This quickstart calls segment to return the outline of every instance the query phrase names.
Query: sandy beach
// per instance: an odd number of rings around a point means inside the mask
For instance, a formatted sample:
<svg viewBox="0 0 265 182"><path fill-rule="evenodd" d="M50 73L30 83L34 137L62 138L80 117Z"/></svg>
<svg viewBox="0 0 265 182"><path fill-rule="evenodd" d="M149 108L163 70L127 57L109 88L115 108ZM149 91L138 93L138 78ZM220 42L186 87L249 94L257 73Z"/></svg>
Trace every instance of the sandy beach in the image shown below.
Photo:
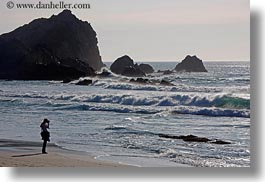
<svg viewBox="0 0 265 182"><path fill-rule="evenodd" d="M62 149L57 146L53 144L48 144L48 154L41 154L41 147L42 143L38 142L30 142L26 141L10 140L0 139L0 167L125 167L126 165L97 160L92 156L91 156L86 153L78 152L67 150Z"/></svg>

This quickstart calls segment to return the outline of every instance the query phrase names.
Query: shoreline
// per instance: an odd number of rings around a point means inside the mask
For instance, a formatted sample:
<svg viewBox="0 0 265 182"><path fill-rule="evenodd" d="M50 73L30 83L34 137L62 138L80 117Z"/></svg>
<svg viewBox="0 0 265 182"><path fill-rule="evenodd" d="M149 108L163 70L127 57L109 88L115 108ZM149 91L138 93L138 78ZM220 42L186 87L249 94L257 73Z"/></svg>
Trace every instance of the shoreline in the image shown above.
<svg viewBox="0 0 265 182"><path fill-rule="evenodd" d="M52 143L49 143L47 148L48 150L48 154L42 154L41 152L42 142L35 142L18 140L0 139L0 167L97 167L136 167L121 163L118 163L95 159L95 156L91 156L91 155L84 152L81 152L64 149Z"/></svg>
<svg viewBox="0 0 265 182"><path fill-rule="evenodd" d="M131 157L123 158L112 158L104 156L97 156L86 152L73 150L64 148L52 143L47 143L47 150L48 154L42 154L41 151L42 146L42 142L28 141L8 139L0 139L0 167L96 167L94 168L102 167L115 167L113 168L135 167L139 168L144 167L193 167L185 164L175 163L168 163L159 158L153 159L145 160L141 158L136 159Z"/></svg>

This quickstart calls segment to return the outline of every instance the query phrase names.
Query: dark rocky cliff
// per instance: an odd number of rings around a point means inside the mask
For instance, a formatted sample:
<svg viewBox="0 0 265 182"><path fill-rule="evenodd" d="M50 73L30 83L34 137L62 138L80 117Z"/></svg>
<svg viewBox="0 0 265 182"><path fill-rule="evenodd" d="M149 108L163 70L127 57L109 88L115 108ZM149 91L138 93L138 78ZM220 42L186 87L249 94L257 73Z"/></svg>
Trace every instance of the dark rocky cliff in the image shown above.
<svg viewBox="0 0 265 182"><path fill-rule="evenodd" d="M101 60L97 43L96 33L88 22L85 22L78 19L68 10L65 10L59 14L51 16L49 19L42 18L34 20L30 23L18 28L11 32L0 36L0 79L37 79L51 79L58 80L66 78L77 78L81 76L93 75L96 70L100 70L104 66Z"/></svg>

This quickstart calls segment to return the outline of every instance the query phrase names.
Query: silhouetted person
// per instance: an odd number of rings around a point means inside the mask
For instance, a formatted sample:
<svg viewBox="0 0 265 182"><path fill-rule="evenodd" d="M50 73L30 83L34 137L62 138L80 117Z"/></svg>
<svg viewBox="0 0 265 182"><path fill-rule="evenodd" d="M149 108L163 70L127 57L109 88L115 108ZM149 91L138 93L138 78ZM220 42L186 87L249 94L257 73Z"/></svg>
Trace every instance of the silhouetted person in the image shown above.
<svg viewBox="0 0 265 182"><path fill-rule="evenodd" d="M48 130L50 121L49 120L45 118L41 124L40 126L41 128L41 135L43 142L42 152L43 154L47 154L46 149L47 142L50 141L50 134Z"/></svg>

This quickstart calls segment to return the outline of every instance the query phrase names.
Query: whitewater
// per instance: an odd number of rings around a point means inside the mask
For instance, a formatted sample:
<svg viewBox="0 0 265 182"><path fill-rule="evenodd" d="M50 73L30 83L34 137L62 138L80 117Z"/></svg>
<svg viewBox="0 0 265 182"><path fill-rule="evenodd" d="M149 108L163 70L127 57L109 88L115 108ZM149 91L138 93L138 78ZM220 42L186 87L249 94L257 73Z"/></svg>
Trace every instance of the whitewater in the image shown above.
<svg viewBox="0 0 265 182"><path fill-rule="evenodd" d="M250 167L250 67L249 62L205 62L208 73L174 73L167 76L157 72L146 77L156 84L139 84L130 82L130 78L112 74L107 77L96 77L88 78L94 82L89 86L79 86L75 85L78 80L65 84L59 81L12 81L0 80L0 138L9 139L16 139L34 141L40 141L39 125L43 118L51 120L51 141L61 147L68 149L87 152L95 156L99 159L126 163L141 166L155 167L176 165L180 163L191 166L210 167ZM211 139L219 139L231 142L231 144L221 145L210 143L187 142L175 139L161 138L160 134L175 135L194 135ZM148 62L157 70L172 69L177 64L173 62ZM167 80L175 85L167 86L158 84L160 80ZM105 64L109 66L110 62Z"/></svg>

